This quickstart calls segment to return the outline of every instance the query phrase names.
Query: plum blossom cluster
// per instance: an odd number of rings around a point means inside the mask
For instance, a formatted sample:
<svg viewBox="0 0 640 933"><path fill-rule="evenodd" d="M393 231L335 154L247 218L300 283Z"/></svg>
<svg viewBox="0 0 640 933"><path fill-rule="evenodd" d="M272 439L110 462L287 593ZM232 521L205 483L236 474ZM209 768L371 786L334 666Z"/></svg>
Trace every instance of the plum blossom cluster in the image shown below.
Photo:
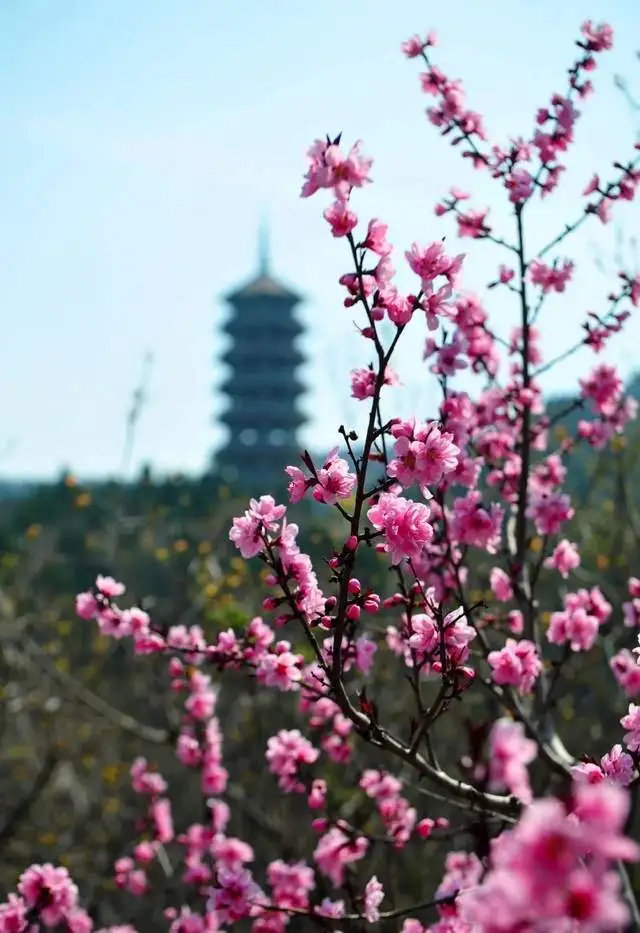
<svg viewBox="0 0 640 933"><path fill-rule="evenodd" d="M629 753L624 751L621 744L616 744L610 751L601 757L600 762L586 760L571 768L575 782L582 783L596 784L606 781L619 786L628 786L635 777L635 766L633 758Z"/></svg>
<svg viewBox="0 0 640 933"><path fill-rule="evenodd" d="M507 638L504 647L499 650L490 652L487 659L492 671L493 681L497 684L514 686L523 694L529 694L542 670L542 663L535 643L524 638L519 639Z"/></svg>
<svg viewBox="0 0 640 933"><path fill-rule="evenodd" d="M634 629L640 628L640 579L633 577L628 580L628 590L630 598L628 602L623 603L623 609L624 623L626 627Z"/></svg>
<svg viewBox="0 0 640 933"><path fill-rule="evenodd" d="M628 649L624 648L614 654L610 661L610 666L613 674L618 684L628 698L633 699L640 696L640 665L638 662L638 657Z"/></svg>
<svg viewBox="0 0 640 933"><path fill-rule="evenodd" d="M177 757L185 767L198 770L210 823L189 825L183 833L175 832L166 781L141 758L131 765L132 789L146 800L146 815L138 822L141 833L147 838L137 844L131 856L119 857L114 868L116 885L136 896L150 894L149 866L160 858L165 847L175 841L183 848L184 882L209 894L205 914L188 914L198 931L215 917L215 923L233 923L252 916L256 933L284 930L292 911L329 910L325 902L311 907L307 895L315 886L313 870L302 861L290 866L279 860L267 869L271 898L262 891L248 867L255 857L252 846L225 833L231 813L223 797L230 777L222 762L222 735L216 714L216 693L209 678L193 665L210 659L220 666L252 665L259 680L266 686L286 689L279 677L291 685L290 667L296 669L295 685L306 682L308 689L301 692L301 711L310 715L310 727L331 726L323 737L323 748L334 760L344 762L350 750L345 741L352 728L322 685L322 668L316 681L312 665L299 668L289 661L279 676L273 665L289 654L287 642L279 642L270 653L275 633L256 618L249 624L244 640L231 633L221 633L218 645L208 646L201 634L179 638L175 632L164 640L164 652L183 651L183 656L170 656L169 669L172 691L187 694L184 705L185 717L176 742ZM324 810L328 802L325 782L311 777L311 766L317 762L321 752L296 729L282 730L268 740L265 758L283 793L308 793L310 810ZM324 818L314 820L314 828L322 833L313 857L318 869L339 884L346 866L366 853L369 843L363 835L354 839L351 827L334 825ZM76 608L84 619L93 615L99 625L104 612L111 621L126 611L116 605L115 598L124 595L125 587L111 578L99 577L93 590L79 595ZM416 825L415 813L401 797L388 793L380 811L397 846L407 843ZM345 651L346 662L368 670L376 645L362 638ZM381 900L375 884L364 896L369 915ZM187 918L183 911L172 919L174 933ZM122 627L114 625L111 637L123 637ZM153 632L152 622L147 618L147 632ZM301 893L298 886L303 880L306 886Z"/></svg>
<svg viewBox="0 0 640 933"><path fill-rule="evenodd" d="M20 877L17 884L17 893L11 893L6 903L0 903L0 929L5 933L20 933L33 928L37 923L48 929L63 927L75 933L91 933L94 924L87 913L79 904L79 893L66 868L47 864L33 864Z"/></svg>
<svg viewBox="0 0 640 933"><path fill-rule="evenodd" d="M377 375L372 366L366 368L354 369L351 374L351 397L361 400L371 398L375 395L376 389ZM382 379L382 384L386 386L393 386L399 384L399 377L392 368L386 367Z"/></svg>
<svg viewBox="0 0 640 933"><path fill-rule="evenodd" d="M535 758L538 750L535 742L525 736L523 724L507 719L500 719L495 722L490 735L490 759L488 771L489 784L494 788L505 788L526 804L531 804L533 797L527 767Z"/></svg>
<svg viewBox="0 0 640 933"><path fill-rule="evenodd" d="M446 432L442 432L437 424L419 424L399 421L392 426L391 434L395 441L393 451L394 457L387 466L387 474L395 479L405 489L417 482L426 498L432 498L428 487L438 484L444 476L455 471L458 465L459 448L453 442L453 434Z"/></svg>
<svg viewBox="0 0 640 933"><path fill-rule="evenodd" d="M218 665L252 665L259 680L266 686L286 689L275 677L264 675L266 658L274 660L266 666L271 673L275 662L289 654L287 642L278 642L270 653L275 634L258 618L248 624L246 636L240 640L231 632L220 634L218 645L209 646L200 633L178 632L164 639L164 652L181 651L182 656L171 655L168 668L173 692L186 694L183 725L176 741L176 755L185 767L198 770L211 825L193 824L182 833L175 832L166 781L141 758L131 765L132 789L146 800L146 814L139 822L140 832L148 837L137 844L132 855L117 859L114 870L117 886L138 897L151 893L148 870L169 843L176 841L184 848L184 882L210 890L208 905L221 922L234 922L251 915L256 931L285 928L292 905L278 901L269 902L246 866L255 858L251 846L224 833L231 813L223 798L230 777L222 762L222 736L216 711L216 693L209 678L197 666L211 659ZM328 802L326 782L312 777L312 769L321 753L298 729L282 730L268 740L265 758L283 793L307 794L311 811L326 811ZM310 728L325 728L321 747L335 762L349 761L351 750L347 740L353 726L330 697L325 669L316 663L298 668L294 686L301 686L300 710L308 716ZM393 845L402 849L416 833L424 832L424 821L418 828L416 811L399 792L403 784L388 773L375 786L371 779L377 772L364 771L361 781L362 790L375 801L379 815ZM349 863L364 857L370 842L342 820L335 824L326 817L317 817L312 825L321 835L313 856L318 869L339 884ZM114 600L125 593L125 587L111 578L98 577L94 589L78 596L77 609L84 619L92 612L99 625L102 611L112 619L123 613ZM344 641L344 665L347 670L353 665L362 671L369 671L377 645L362 636L354 642ZM354 599L363 598L361 586L353 579L351 589ZM379 606L370 593L363 600L374 612ZM376 885L369 892L372 906L380 901ZM123 637L122 629L115 625L111 637ZM147 633L155 632L147 616ZM291 674L282 675L290 683Z"/></svg>
<svg viewBox="0 0 640 933"><path fill-rule="evenodd" d="M292 503L299 502L310 488L314 499L329 505L333 505L339 500L350 498L356 484L356 475L350 471L348 463L337 456L338 452L336 447L327 457L322 467L316 470L310 456L306 453L305 458L311 474L308 478L299 468L292 466L287 467L286 471L290 477L289 492Z"/></svg>
<svg viewBox="0 0 640 933"><path fill-rule="evenodd" d="M600 628L609 618L613 610L612 606L605 598L597 586L588 591L584 589L564 595L564 610L552 613L547 634L549 641L554 644L569 644L573 651L587 651L595 644Z"/></svg>
<svg viewBox="0 0 640 933"><path fill-rule="evenodd" d="M562 539L556 544L552 553L544 562L544 566L548 569L553 569L557 571L563 579L567 579L573 571L577 569L581 563L581 559L579 551L576 544L568 541L567 539Z"/></svg>
<svg viewBox="0 0 640 933"><path fill-rule="evenodd" d="M203 804L199 821L177 826L167 780L142 756L131 764L131 785L140 802L139 837L114 865L116 887L151 903L158 866L184 885L184 898L164 912L170 933L214 933L237 924L249 925L254 933L283 933L296 916L343 931L403 918L402 933L424 933L418 905L381 910L387 897L376 852L416 851L449 827L446 817L418 812L417 779L452 806L481 815L483 841L474 852L450 852L441 885L426 904L437 911L432 933L548 933L552 930L619 931L633 914L620 863L640 859L640 848L625 836L630 787L640 779L640 648L622 647L610 657L611 671L629 705L620 722L621 738L599 759L565 749L549 701L565 662L554 662L554 681L548 682L549 642L575 659L594 647L609 622L633 634L640 626L640 581L629 579L629 599L618 614L598 586L567 592L543 613L535 586L546 573L567 581L581 566L580 548L570 539L574 505L563 488L573 452L582 442L601 449L637 414L616 368L603 362L581 380L572 409L584 412L575 437L553 446L553 420L546 414L539 376L556 361L544 361L538 323L544 304L569 291L577 269L557 248L591 216L607 222L616 201L634 199L640 180L640 156L616 165L611 182L592 177L579 218L536 254L528 255L522 230L529 201L556 189L600 53L612 47L612 28L586 21L565 90L537 112L531 136L500 146L490 141L481 116L467 106L462 86L430 61L436 34L411 38L402 48L407 57L425 62L420 87L432 101L426 116L472 163L496 180L513 218L512 242L494 233L488 210L471 207L468 194L455 187L436 206L436 216L454 216L458 233L509 253L488 284L517 296L518 315L505 336L495 331L481 297L463 288L464 257L440 240L416 241L400 255L413 284L406 294L398 288L387 224L376 216L362 223L354 207L359 190L371 183L372 163L359 142L346 150L340 135L313 142L301 194L306 199L326 191L332 201L322 214L332 236L348 245L349 266L339 278L345 308L357 317L356 332L368 359L350 373L350 394L369 410L364 438L340 428L347 451L335 448L319 460L306 451L284 470L291 507L308 497L336 514L345 529L321 568L299 546L300 530L273 495L259 495L232 523L228 538L244 559L261 561L266 569L262 616L209 638L199 625L158 626L140 607L120 608L125 586L105 574L76 599L77 614L110 638L131 640L136 654L166 656L169 688L181 706L175 757L197 780ZM224 762L217 678L243 671L265 689L279 690L294 719L267 738L265 781L307 808L310 851L262 864L251 844L231 834L233 766ZM37 927L91 933L94 923L78 904L78 892L65 869L33 864L0 908L0 933L32 933ZM390 360L408 326L422 328L423 358L443 397L431 416L383 418L382 397L401 381ZM469 746L450 775L440 763L433 726L474 690L484 690L501 712L495 722L465 726ZM625 270L603 316L588 312L579 344L599 354L640 302L640 276ZM565 797L536 799L529 768L550 768L571 790ZM395 665L391 680L404 708L392 722L377 673L386 662ZM365 551L387 568L390 589L374 584L359 563ZM478 391L459 389L458 374L484 382ZM385 756L385 766L359 756L362 747ZM475 585L488 580L484 597L471 596Z"/></svg>
<svg viewBox="0 0 640 933"><path fill-rule="evenodd" d="M552 267L538 259L531 261L529 268L529 273L532 284L539 287L543 294L553 291L560 293L564 292L568 283L571 279L574 268L573 262L566 260L561 263L555 263Z"/></svg>
<svg viewBox="0 0 640 933"><path fill-rule="evenodd" d="M442 919L430 929L441 933L445 930L472 931L570 929L616 930L625 928L631 914L620 892L620 880L612 869L617 859L638 860L640 853L637 844L624 836L624 824L628 810L628 798L619 788L604 783L592 784L577 784L568 803L554 799L536 800L527 808L517 826L505 832L492 842L490 868L488 872L474 854L453 853L447 858L446 874L438 891L439 895L456 895L438 909Z"/></svg>
<svg viewBox="0 0 640 933"><path fill-rule="evenodd" d="M455 147L464 144L463 157L470 159L476 168L486 168L492 176L503 181L509 200L515 205L523 205L538 188L543 198L555 189L565 168L561 160L574 140L575 123L580 115L574 100L587 98L593 89L588 76L597 66L597 56L612 47L612 34L609 26L595 26L588 20L582 27L582 39L577 43L581 53L569 70L569 87L565 94L554 93L547 107L540 108L536 114L535 127L530 140L515 139L505 149L495 144L490 146L481 116L466 106L464 90L461 81L449 78L430 59L430 49L436 45L436 34L431 32L424 41L415 36L403 44L403 52L409 58L421 58L428 69L420 75L421 90L435 99L436 103L427 109L427 117ZM436 207L437 214L453 211L459 214L459 221L467 235L485 237L490 233L486 220L487 211L459 212L458 203L465 198L456 191L453 198Z"/></svg>
<svg viewBox="0 0 640 933"><path fill-rule="evenodd" d="M387 626L386 638L388 646L394 654L403 657L406 666L419 672L421 676L446 675L453 680L456 690L463 690L469 686L475 675L474 669L467 664L470 657L470 644L476 637L476 632L459 610L442 616L428 599L423 611L404 615L400 629L393 626Z"/></svg>
<svg viewBox="0 0 640 933"><path fill-rule="evenodd" d="M364 772L360 781L360 787L376 804L380 818L383 824L385 831L397 848L402 848L410 839L416 826L417 820L417 812L401 793L403 786L402 781L389 774L370 769Z"/></svg>
<svg viewBox="0 0 640 933"><path fill-rule="evenodd" d="M578 426L578 435L586 439L592 447L601 448L616 434L621 434L629 421L636 418L638 406L636 400L624 394L624 385L615 368L602 364L593 371L588 378L580 381L583 398L589 402L597 418L588 421L583 419Z"/></svg>
<svg viewBox="0 0 640 933"><path fill-rule="evenodd" d="M431 515L429 506L390 492L381 494L376 504L369 509L367 515L374 529L382 534L384 541L380 548L388 553L391 564L397 564L406 559L419 558L428 543L432 540L434 533L430 520Z"/></svg>
<svg viewBox="0 0 640 933"><path fill-rule="evenodd" d="M296 607L309 622L319 622L325 614L325 600L319 586L310 558L300 550L297 544L298 526L292 523L288 524L285 518L286 506L276 504L272 496L264 495L259 501L251 500L250 507L243 516L235 519L229 536L245 559L258 555L269 556L275 574L269 579L274 585L283 584L292 597Z"/></svg>

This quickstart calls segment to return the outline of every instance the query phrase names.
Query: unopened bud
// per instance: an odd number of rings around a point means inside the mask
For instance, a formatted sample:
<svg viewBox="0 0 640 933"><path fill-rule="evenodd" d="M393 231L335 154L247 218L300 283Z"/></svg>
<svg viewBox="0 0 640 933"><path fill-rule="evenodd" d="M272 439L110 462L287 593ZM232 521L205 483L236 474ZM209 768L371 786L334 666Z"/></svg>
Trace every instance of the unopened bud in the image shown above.
<svg viewBox="0 0 640 933"><path fill-rule="evenodd" d="M429 838L435 827L435 823L433 819L426 818L417 823L416 830L421 839L425 839Z"/></svg>
<svg viewBox="0 0 640 933"><path fill-rule="evenodd" d="M377 613L380 609L381 602L378 594L373 593L366 596L363 601L363 608L365 612L372 613Z"/></svg>

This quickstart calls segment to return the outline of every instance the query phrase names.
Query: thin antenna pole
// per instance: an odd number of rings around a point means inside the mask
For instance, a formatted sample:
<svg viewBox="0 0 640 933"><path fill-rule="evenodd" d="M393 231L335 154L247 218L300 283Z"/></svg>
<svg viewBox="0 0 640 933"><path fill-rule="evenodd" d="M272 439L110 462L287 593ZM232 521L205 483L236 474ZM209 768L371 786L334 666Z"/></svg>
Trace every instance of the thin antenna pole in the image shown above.
<svg viewBox="0 0 640 933"><path fill-rule="evenodd" d="M258 235L258 258L259 274L265 276L269 274L270 262L270 238L267 218L263 215L259 228Z"/></svg>

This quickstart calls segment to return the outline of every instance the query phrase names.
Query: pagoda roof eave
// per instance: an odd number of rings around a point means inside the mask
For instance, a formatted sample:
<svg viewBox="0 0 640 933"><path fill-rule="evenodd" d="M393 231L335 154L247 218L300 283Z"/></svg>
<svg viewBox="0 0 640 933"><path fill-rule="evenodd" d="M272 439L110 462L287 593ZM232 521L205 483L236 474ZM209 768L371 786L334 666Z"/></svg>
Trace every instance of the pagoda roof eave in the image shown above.
<svg viewBox="0 0 640 933"><path fill-rule="evenodd" d="M298 303L303 300L303 296L269 275L261 274L251 279L241 286L223 294L223 299L232 304L240 300L244 300L249 298L270 297L285 299L293 303Z"/></svg>

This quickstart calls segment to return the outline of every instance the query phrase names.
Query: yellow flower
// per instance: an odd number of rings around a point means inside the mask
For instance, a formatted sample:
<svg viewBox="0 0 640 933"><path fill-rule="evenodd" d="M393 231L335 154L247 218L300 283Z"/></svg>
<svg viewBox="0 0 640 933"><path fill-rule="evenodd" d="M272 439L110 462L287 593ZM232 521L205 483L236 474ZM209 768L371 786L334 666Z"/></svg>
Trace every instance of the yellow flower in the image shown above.
<svg viewBox="0 0 640 933"><path fill-rule="evenodd" d="M111 764L105 766L102 770L102 776L104 781L109 784L115 784L119 776L121 768L118 764Z"/></svg>
<svg viewBox="0 0 640 933"><path fill-rule="evenodd" d="M572 702L569 702L562 705L561 714L565 721L571 721L574 717L575 713L575 709Z"/></svg>
<svg viewBox="0 0 640 933"><path fill-rule="evenodd" d="M41 534L42 530L42 526L39 524L33 524L26 530L25 535L28 540L34 540Z"/></svg>
<svg viewBox="0 0 640 933"><path fill-rule="evenodd" d="M99 655L104 655L111 646L112 642L108 637L99 634L94 636L92 643L92 648L95 653Z"/></svg>

